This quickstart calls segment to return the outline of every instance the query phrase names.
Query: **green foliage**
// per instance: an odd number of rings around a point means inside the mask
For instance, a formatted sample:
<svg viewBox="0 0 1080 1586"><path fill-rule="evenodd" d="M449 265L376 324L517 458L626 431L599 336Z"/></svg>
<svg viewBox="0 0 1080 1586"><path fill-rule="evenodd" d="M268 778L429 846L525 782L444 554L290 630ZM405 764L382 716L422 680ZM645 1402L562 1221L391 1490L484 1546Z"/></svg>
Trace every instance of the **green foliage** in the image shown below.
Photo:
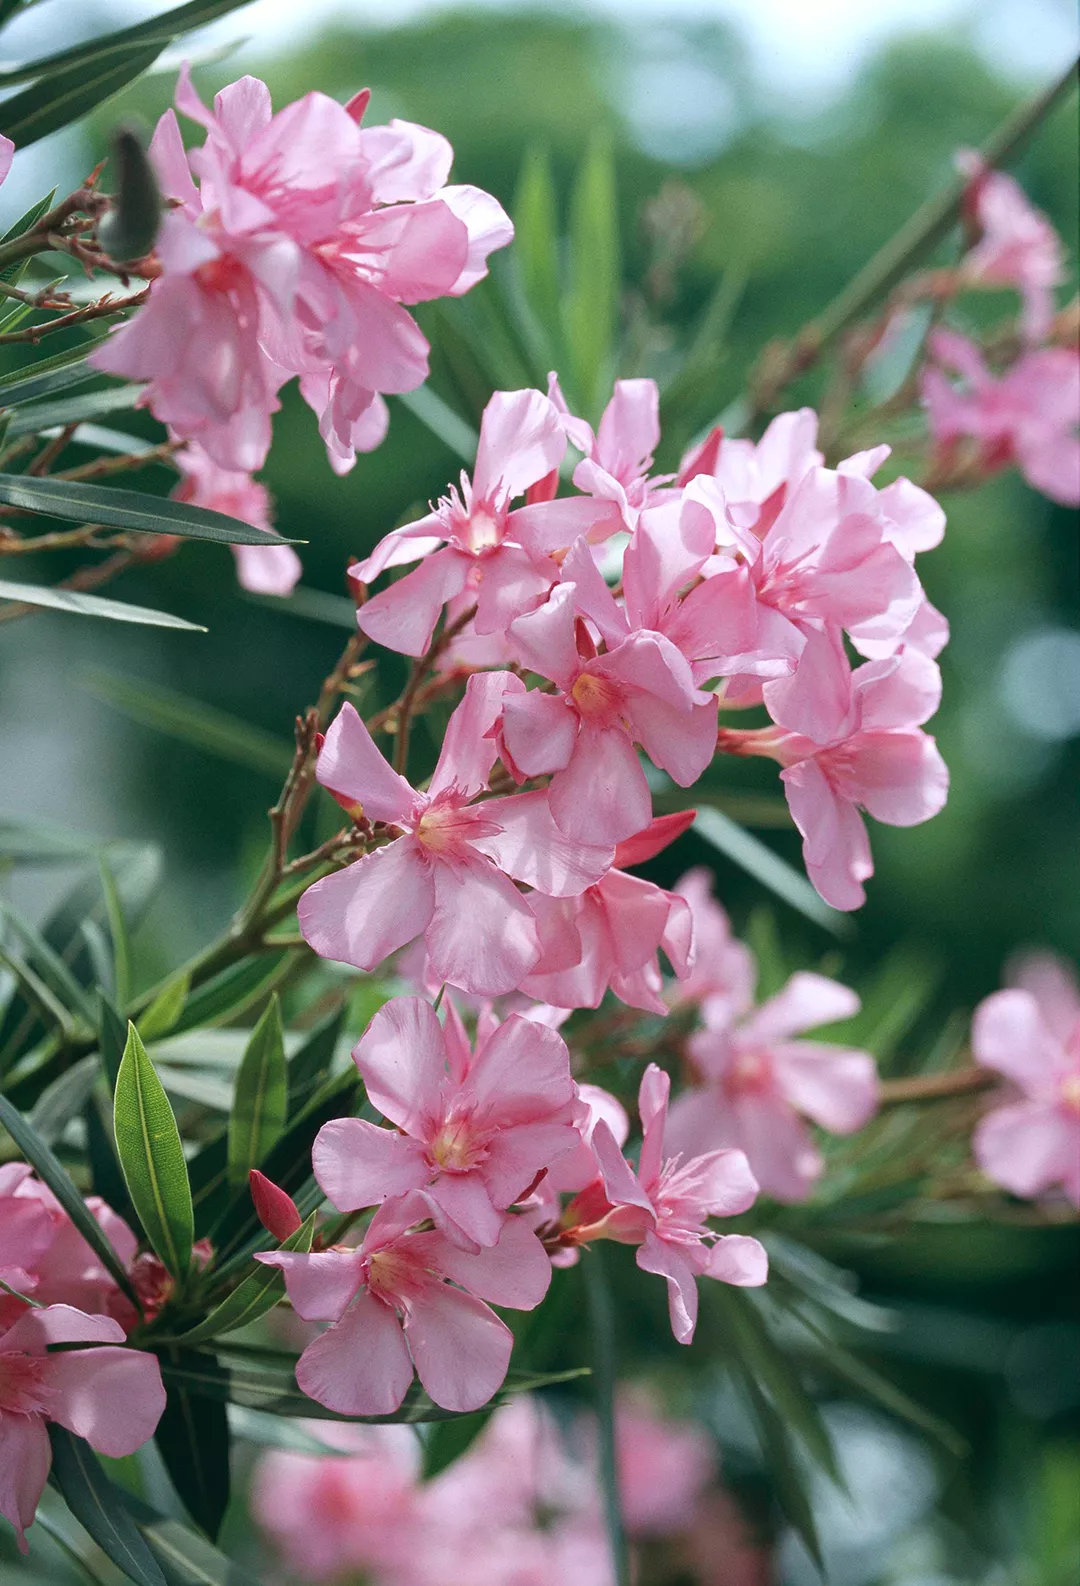
<svg viewBox="0 0 1080 1586"><path fill-rule="evenodd" d="M57 1485L72 1512L110 1559L138 1586L165 1586L165 1578L119 1494L109 1481L89 1444L58 1424L49 1422L48 1429L52 1452L52 1474Z"/></svg>
<svg viewBox="0 0 1080 1586"><path fill-rule="evenodd" d="M287 1113L288 1083L280 1005L276 993L271 998L250 1039L237 1075L233 1107L229 1125L228 1154L228 1174L230 1187L234 1192L247 1184L249 1171L262 1163L283 1132Z"/></svg>
<svg viewBox="0 0 1080 1586"><path fill-rule="evenodd" d="M193 632L206 632L205 628L173 614L83 592L10 580L0 580L0 599L77 615L154 627L178 629Z"/></svg>
<svg viewBox="0 0 1080 1586"><path fill-rule="evenodd" d="M155 1440L171 1478L190 1515L212 1541L216 1539L229 1502L231 1487L230 1453L231 1439L226 1407L229 1375L212 1354L167 1347L159 1353L167 1394L166 1408L155 1433ZM185 1374L193 1368L204 1382L217 1382L222 1390L218 1395L194 1390L187 1383Z"/></svg>
<svg viewBox="0 0 1080 1586"><path fill-rule="evenodd" d="M284 1280L280 1270L259 1263L203 1321L179 1336L178 1342L188 1348L200 1345L220 1335L249 1326L274 1307L284 1294ZM315 1213L312 1213L297 1230L280 1244L282 1250L306 1253L311 1249L315 1228Z"/></svg>
<svg viewBox="0 0 1080 1586"><path fill-rule="evenodd" d="M610 391L613 376L620 289L620 260L614 162L611 141L605 134L593 137L577 176L571 198L570 233L570 283L565 305L566 342L576 398L584 415L595 422Z"/></svg>
<svg viewBox="0 0 1080 1586"><path fill-rule="evenodd" d="M172 1108L134 1025L129 1024L126 1047L116 1082L114 1104L114 1130L119 1157L129 1192L149 1242L170 1273L180 1280L188 1273L194 1236L191 1192L182 1146Z"/></svg>
<svg viewBox="0 0 1080 1586"><path fill-rule="evenodd" d="M182 970L168 981L162 989L156 994L144 1013L138 1018L138 1030L144 1044L161 1039L174 1030L181 1018L190 992L191 976L189 970Z"/></svg>
<svg viewBox="0 0 1080 1586"><path fill-rule="evenodd" d="M122 47L98 54L90 64L76 64L42 77L27 88L0 103L0 131L22 149L77 120L106 102L140 75L154 62L164 46L162 42L142 47Z"/></svg>
<svg viewBox="0 0 1080 1586"><path fill-rule="evenodd" d="M0 502L34 513L80 522L92 522L129 532L154 535L169 534L220 544L259 545L292 543L271 532L260 530L221 513L132 490L120 490L81 481L0 474Z"/></svg>

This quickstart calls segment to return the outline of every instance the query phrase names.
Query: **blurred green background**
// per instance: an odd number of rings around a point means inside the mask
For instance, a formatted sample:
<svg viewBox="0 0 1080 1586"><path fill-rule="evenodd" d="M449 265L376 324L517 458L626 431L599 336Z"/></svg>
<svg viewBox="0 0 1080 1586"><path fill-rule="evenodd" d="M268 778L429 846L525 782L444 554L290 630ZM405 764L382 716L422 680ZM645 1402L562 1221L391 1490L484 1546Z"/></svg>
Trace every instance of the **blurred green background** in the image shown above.
<svg viewBox="0 0 1080 1586"><path fill-rule="evenodd" d="M277 48L257 35L226 61L196 70L204 96L245 69L266 77L278 106L316 86L341 98L370 83L372 121L399 115L442 130L456 147L455 179L487 187L514 211L524 161L541 149L550 156L567 221L572 186L590 140L605 136L614 150L622 257L620 373L668 375L721 290L731 319L706 347L705 373L675 409L660 463L671 466L693 430L732 403L762 345L811 318L923 199L950 179L954 150L981 142L1032 86L992 67L961 30L899 38L871 57L823 108L787 108L731 24L669 16L648 37L578 13L485 11L458 11L379 31L340 24ZM1018 946L1040 944L1080 958L1080 643L1076 520L1008 474L969 495L949 497L946 543L919 562L928 593L953 624L936 733L953 777L943 815L914 831L872 830L877 871L851 937L840 946L782 904L776 918L791 963L820 960L859 985L887 953L905 945L938 987L910 1041L924 1048L951 1009L968 1008L998 985L1003 959ZM169 561L126 576L115 593L207 624L202 637L46 616L0 627L0 810L161 844L166 875L139 937L145 972L164 970L219 931L261 856L275 777L240 760L269 760L340 651L346 630L242 595L226 550L190 545ZM891 1504L888 1460L859 1528L822 1505L838 1543L836 1581L941 1586L951 1581L1067 1586L1080 1568L1080 1467L1071 1438L1079 1400L1075 1230L950 1228L945 1221L890 1249L845 1252L907 1319L894 1361L912 1392L963 1427L975 1456L944 1467L907 1433L890 1455L922 1495L887 1526L875 1507ZM341 596L346 562L447 485L461 460L396 401L388 441L343 480L329 472L311 413L288 391L265 476L277 499L279 528L304 540L305 588ZM502 257L490 282L459 305L433 306L419 315L434 342L433 389L475 425L491 387L541 377L497 337L499 292L514 290L514 263ZM157 683L230 714L266 735L224 761L132 720L101 698L94 671ZM1075 270L1078 219L1076 95L1052 116L1016 172L1063 234ZM653 870L665 882L693 863L713 863L720 895L740 928L762 895L758 885L690 833ZM172 79L157 73L107 108L81 143L57 151L75 174L103 149L109 122L125 113L151 121L167 104ZM713 785L737 795L776 795L775 773L765 764L722 765ZM650 60L669 69L667 120L635 87ZM53 872L14 877L15 896L40 914L57 882ZM757 835L798 864L796 833L780 824ZM625 1344L652 1357L652 1315L636 1317ZM783 1578L799 1584L809 1568L791 1552ZM808 379L787 405L814 400L818 387ZM393 658L379 687L388 696L398 682ZM150 420L131 419L132 432L156 434Z"/></svg>

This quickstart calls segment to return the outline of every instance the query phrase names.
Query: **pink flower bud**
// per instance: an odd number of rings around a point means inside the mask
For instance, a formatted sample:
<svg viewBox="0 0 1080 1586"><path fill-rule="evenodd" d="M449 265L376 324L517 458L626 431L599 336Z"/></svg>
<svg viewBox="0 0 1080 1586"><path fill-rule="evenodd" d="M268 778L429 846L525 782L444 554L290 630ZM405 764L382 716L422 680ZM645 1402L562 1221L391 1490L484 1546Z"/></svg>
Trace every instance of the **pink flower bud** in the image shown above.
<svg viewBox="0 0 1080 1586"><path fill-rule="evenodd" d="M264 1227L279 1241L284 1241L301 1226L302 1218L294 1202L287 1193L255 1168L249 1171L249 1184L257 1216Z"/></svg>

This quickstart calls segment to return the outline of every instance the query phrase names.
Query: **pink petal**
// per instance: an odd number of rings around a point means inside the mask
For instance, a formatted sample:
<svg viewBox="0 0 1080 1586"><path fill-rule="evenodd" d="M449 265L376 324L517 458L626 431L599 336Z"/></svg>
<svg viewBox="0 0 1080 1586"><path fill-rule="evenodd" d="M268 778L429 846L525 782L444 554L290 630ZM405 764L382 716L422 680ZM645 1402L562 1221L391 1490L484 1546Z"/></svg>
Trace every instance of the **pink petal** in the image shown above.
<svg viewBox="0 0 1080 1586"><path fill-rule="evenodd" d="M29 1550L23 1533L33 1523L38 1503L46 1483L51 1465L51 1447L43 1418L38 1415L9 1415L0 1420L0 1513L14 1525L19 1552L25 1553Z"/></svg>
<svg viewBox="0 0 1080 1586"><path fill-rule="evenodd" d="M789 1102L823 1128L835 1134L848 1134L862 1128L876 1112L878 1101L878 1077L874 1058L866 1053L807 1042L777 1046L772 1054L777 1083Z"/></svg>
<svg viewBox="0 0 1080 1586"><path fill-rule="evenodd" d="M466 1412L478 1409L496 1393L505 1379L513 1344L513 1334L487 1306L473 1296L445 1284L432 1283L410 1301L403 1326L420 1381L433 1401L444 1409Z"/></svg>
<svg viewBox="0 0 1080 1586"><path fill-rule="evenodd" d="M574 544L583 535L595 540L624 526L620 515L610 502L583 496L570 496L543 502L529 503L511 512L508 517L507 534L535 557L546 556L555 551Z"/></svg>
<svg viewBox="0 0 1080 1586"><path fill-rule="evenodd" d="M284 597L292 593L303 572L302 564L292 546L232 546L236 566L238 582L243 589L255 593Z"/></svg>
<svg viewBox="0 0 1080 1586"><path fill-rule="evenodd" d="M202 206L192 177L175 112L169 107L159 119L149 147L149 156L164 195L175 200L197 212Z"/></svg>
<svg viewBox="0 0 1080 1586"><path fill-rule="evenodd" d="M703 1271L705 1275L736 1286L755 1287L764 1285L768 1276L768 1259L765 1248L754 1238L738 1235L720 1236L709 1252Z"/></svg>
<svg viewBox="0 0 1080 1586"><path fill-rule="evenodd" d="M433 1250L429 1265L481 1300L514 1309L531 1310L544 1298L550 1285L551 1265L543 1246L521 1217L505 1219L497 1244L473 1255L436 1235L418 1235L415 1240L427 1242Z"/></svg>
<svg viewBox="0 0 1080 1586"><path fill-rule="evenodd" d="M343 294L339 319L325 328L327 358L364 389L383 393L401 393L416 389L428 376L428 343L408 311L374 286L355 278L343 284L338 276L338 285Z"/></svg>
<svg viewBox="0 0 1080 1586"><path fill-rule="evenodd" d="M386 1003L377 1012L352 1053L373 1105L393 1123L418 1140L429 1139L443 1118L446 1057L443 1031L432 1005L418 997L397 997Z"/></svg>
<svg viewBox="0 0 1080 1586"><path fill-rule="evenodd" d="M567 1106L575 1097L575 1086L571 1077L567 1045L558 1032L514 1013L497 1029L476 1056L459 1095L479 1121L505 1126L543 1121L552 1113Z"/></svg>
<svg viewBox="0 0 1080 1586"><path fill-rule="evenodd" d="M824 900L840 910L853 910L866 901L862 882L874 873L865 827L856 809L838 797L815 760L807 760L781 771L781 776L792 817L803 838L803 856L809 877Z"/></svg>
<svg viewBox="0 0 1080 1586"><path fill-rule="evenodd" d="M1007 962L1004 979L1007 985L1030 993L1038 1003L1045 1026L1063 1045L1068 1043L1080 1019L1080 981L1071 965L1051 952L1035 951L1016 954Z"/></svg>
<svg viewBox="0 0 1080 1586"><path fill-rule="evenodd" d="M484 1179L494 1204L504 1209L519 1201L540 1173L557 1166L581 1145L580 1136L570 1122L529 1122L502 1128L491 1141L483 1168Z"/></svg>
<svg viewBox="0 0 1080 1586"><path fill-rule="evenodd" d="M656 1214L653 1204L633 1170L623 1156L605 1120L597 1119L593 1132L592 1141L606 1195L613 1205L634 1207L645 1213L647 1223L655 1224Z"/></svg>
<svg viewBox="0 0 1080 1586"><path fill-rule="evenodd" d="M973 1150L980 1169L991 1179L1018 1197L1032 1198L1060 1185L1064 1186L1070 1200L1080 1209L1080 1122L1049 1105L1028 1101L995 1109L979 1122L973 1138Z"/></svg>
<svg viewBox="0 0 1080 1586"><path fill-rule="evenodd" d="M701 704L705 698L694 686L689 666L684 656L670 641L660 634L642 631L633 633L608 654L594 664L594 669L601 675L613 678L635 692L653 696L667 706L688 716L694 704Z"/></svg>
<svg viewBox="0 0 1080 1586"><path fill-rule="evenodd" d="M732 1103L736 1135L763 1194L781 1202L796 1203L806 1199L823 1171L824 1163L806 1126L786 1102L776 1096L744 1096Z"/></svg>
<svg viewBox="0 0 1080 1586"><path fill-rule="evenodd" d="M394 118L387 124L361 128L359 143L366 181L374 201L380 204L417 201L429 198L444 185L453 161L453 150L448 140L439 133L402 119Z"/></svg>
<svg viewBox="0 0 1080 1586"><path fill-rule="evenodd" d="M506 749L517 771L524 777L549 774L568 766L577 738L578 723L575 713L565 699L531 689L526 693L506 697L503 706L502 734Z"/></svg>
<svg viewBox="0 0 1080 1586"><path fill-rule="evenodd" d="M847 736L856 724L856 706L852 670L845 654L841 635L835 628L825 632L811 631L806 634L805 645L792 675L767 680L763 688L764 701L773 720L790 731L796 732L820 744L829 744Z"/></svg>
<svg viewBox="0 0 1080 1586"><path fill-rule="evenodd" d="M447 295L463 270L468 254L468 234L463 224L444 203L437 200L384 208L357 218L351 225L346 257L356 259L381 289L402 303L414 304Z"/></svg>
<svg viewBox="0 0 1080 1586"><path fill-rule="evenodd" d="M0 1339L0 1346L5 1351L44 1354L49 1346L69 1343L122 1344L126 1335L119 1323L104 1315L89 1315L69 1305L57 1304L25 1312Z"/></svg>
<svg viewBox="0 0 1080 1586"><path fill-rule="evenodd" d="M483 501L512 498L523 493L531 485L559 466L565 451L566 441L557 411L545 395L532 389L510 392L495 392L484 411L473 477L474 498Z"/></svg>
<svg viewBox="0 0 1080 1586"><path fill-rule="evenodd" d="M321 956L370 971L428 927L435 907L435 886L429 865L413 838L401 838L371 853L344 870L323 878L304 893L297 907L299 926L310 946Z"/></svg>
<svg viewBox="0 0 1080 1586"><path fill-rule="evenodd" d="M648 782L626 733L620 728L605 729L582 725L569 765L554 776L547 792L551 812L565 836L585 844L603 846L625 840L649 825L652 809Z"/></svg>
<svg viewBox="0 0 1080 1586"><path fill-rule="evenodd" d="M479 635L503 634L515 618L533 610L541 604L558 578L558 567L548 558L538 559L519 547L505 543L484 560L477 602L475 630Z"/></svg>
<svg viewBox="0 0 1080 1586"><path fill-rule="evenodd" d="M427 652L443 606L464 590L469 570L469 559L451 547L445 547L425 557L418 568L379 593L359 609L357 619L360 628L369 638L391 650L418 657Z"/></svg>
<svg viewBox="0 0 1080 1586"><path fill-rule="evenodd" d="M767 1044L824 1024L832 1023L855 1016L862 1004L855 992L835 981L813 972L800 971L792 975L782 990L754 1011L739 1031L740 1042Z"/></svg>
<svg viewBox="0 0 1080 1586"><path fill-rule="evenodd" d="M616 869L626 870L645 863L666 848L693 825L696 814L696 810L684 810L656 817L644 831L617 845L614 862Z"/></svg>
<svg viewBox="0 0 1080 1586"><path fill-rule="evenodd" d="M718 703L714 697L706 704L695 704L688 714L675 710L663 700L647 695L642 695L632 700L627 713L634 735L656 766L665 771L681 786L688 787L698 780L712 760L716 747Z"/></svg>
<svg viewBox="0 0 1080 1586"><path fill-rule="evenodd" d="M614 648L629 636L630 630L626 615L616 602L594 559L592 550L585 538L576 540L562 563L562 582L574 585L574 599L575 609L594 623L608 646Z"/></svg>
<svg viewBox="0 0 1080 1586"><path fill-rule="evenodd" d="M1003 1074L1033 1096L1052 1085L1065 1068L1065 1056L1062 1044L1048 1028L1036 999L1028 990L1008 989L993 994L982 1001L975 1011L972 1024L972 1051L977 1063Z"/></svg>
<svg viewBox="0 0 1080 1586"><path fill-rule="evenodd" d="M367 1120L344 1118L326 1123L317 1135L312 1152L313 1171L319 1184L336 1210L349 1211L378 1204L387 1198L426 1185L430 1176L421 1143L400 1134L395 1130L380 1128Z"/></svg>
<svg viewBox="0 0 1080 1586"><path fill-rule="evenodd" d="M639 1178L644 1185L653 1185L658 1180L664 1159L664 1136L670 1093L670 1076L655 1063L650 1063L646 1068L639 1087L638 1104L643 1136L639 1167Z"/></svg>
<svg viewBox="0 0 1080 1586"><path fill-rule="evenodd" d="M442 187L437 194L438 200L449 207L466 228L468 239L467 257L461 272L449 290L450 295L460 296L488 274L487 260L490 253L509 244L513 240L514 228L508 216L495 198L483 190L469 185L451 185Z"/></svg>
<svg viewBox="0 0 1080 1586"><path fill-rule="evenodd" d="M413 1366L401 1327L392 1309L363 1289L357 1293L342 1317L304 1350L296 1367L296 1380L302 1391L315 1401L341 1414L369 1416L390 1414L399 1407L413 1379Z"/></svg>
<svg viewBox="0 0 1080 1586"><path fill-rule="evenodd" d="M522 665L568 690L572 686L580 665L575 642L574 588L561 583L553 589L547 601L536 610L515 620L509 630L509 638Z"/></svg>
<svg viewBox="0 0 1080 1586"><path fill-rule="evenodd" d="M283 1274L289 1299L298 1316L308 1321L338 1321L362 1283L361 1254L357 1251L332 1250L312 1253L258 1252L254 1258L264 1265L279 1268Z"/></svg>
<svg viewBox="0 0 1080 1586"><path fill-rule="evenodd" d="M438 866L435 875L435 908L425 936L433 972L441 979L472 993L487 996L501 995L517 989L538 958L540 949L532 913L511 881L488 860L477 856L477 861Z"/></svg>
<svg viewBox="0 0 1080 1586"><path fill-rule="evenodd" d="M429 786L430 797L452 790L464 803L486 788L498 752L493 730L502 713L505 694L523 694L523 685L515 675L504 670L472 675L468 680L464 697L450 716L436 767Z"/></svg>
<svg viewBox="0 0 1080 1586"><path fill-rule="evenodd" d="M483 1176L479 1171L458 1173L442 1173L434 1180L425 1195L438 1226L449 1239L472 1250L493 1246L498 1240L505 1221L503 1214L493 1204Z"/></svg>
<svg viewBox="0 0 1080 1586"><path fill-rule="evenodd" d="M654 955L667 928L672 902L671 895L641 878L612 870L601 884L600 891L616 969L623 976L641 969Z"/></svg>
<svg viewBox="0 0 1080 1586"><path fill-rule="evenodd" d="M695 1332L698 1309L698 1296L695 1272L680 1250L663 1240L653 1233L649 1233L637 1251L636 1262L640 1269L663 1276L668 1284L669 1318L676 1342L689 1345Z"/></svg>
<svg viewBox="0 0 1080 1586"><path fill-rule="evenodd" d="M50 1392L49 1417L88 1441L99 1452L113 1458L132 1454L153 1435L165 1407L166 1398L157 1357L143 1351L125 1348L105 1347L58 1353L49 1356L46 1381Z"/></svg>
<svg viewBox="0 0 1080 1586"><path fill-rule="evenodd" d="M888 520L887 533L889 540L911 561L917 553L935 548L943 540L946 524L945 512L931 495L904 477L900 477L878 493L878 505Z"/></svg>
<svg viewBox="0 0 1080 1586"><path fill-rule="evenodd" d="M858 800L874 818L887 824L904 827L918 824L937 814L947 801L949 773L932 737L916 729L911 731L875 732L860 733L854 742L857 746L854 777Z"/></svg>
<svg viewBox="0 0 1080 1586"><path fill-rule="evenodd" d="M853 679L858 705L860 726L863 730L905 728L921 725L937 710L941 697L941 677L939 668L929 656L905 645L900 655L859 667Z"/></svg>
<svg viewBox="0 0 1080 1586"><path fill-rule="evenodd" d="M503 797L486 805L485 809L500 826L498 834L476 840L473 846L490 857L509 875L549 896L575 896L604 877L612 863L613 848L573 842L555 823L545 791Z"/></svg>
<svg viewBox="0 0 1080 1586"><path fill-rule="evenodd" d="M366 726L351 703L346 702L328 729L317 760L316 773L320 785L362 807L364 813L370 820L393 823L408 817L415 802L415 794L407 781L393 770L376 747Z"/></svg>
<svg viewBox="0 0 1080 1586"><path fill-rule="evenodd" d="M701 1208L710 1216L734 1216L746 1211L755 1201L760 1187L746 1155L742 1150L729 1148L709 1151L700 1157L684 1164L684 1171L693 1173L696 1197L700 1197Z"/></svg>

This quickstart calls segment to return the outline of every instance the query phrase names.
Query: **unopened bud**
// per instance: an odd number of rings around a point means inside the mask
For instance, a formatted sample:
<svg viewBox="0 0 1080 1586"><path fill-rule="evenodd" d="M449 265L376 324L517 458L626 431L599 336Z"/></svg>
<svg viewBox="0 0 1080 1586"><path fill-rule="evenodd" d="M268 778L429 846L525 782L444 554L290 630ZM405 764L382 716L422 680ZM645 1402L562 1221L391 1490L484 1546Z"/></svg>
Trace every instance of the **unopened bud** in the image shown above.
<svg viewBox="0 0 1080 1586"><path fill-rule="evenodd" d="M161 215L161 198L153 168L138 136L131 128L119 128L113 138L112 158L117 177L117 188L112 209L101 220L98 227L98 241L102 250L118 264L129 263L143 258L152 248L157 236Z"/></svg>
<svg viewBox="0 0 1080 1586"><path fill-rule="evenodd" d="M297 1207L290 1196L257 1169L251 1169L249 1173L249 1185L256 1213L264 1228L280 1242L285 1240L301 1226L302 1219Z"/></svg>

